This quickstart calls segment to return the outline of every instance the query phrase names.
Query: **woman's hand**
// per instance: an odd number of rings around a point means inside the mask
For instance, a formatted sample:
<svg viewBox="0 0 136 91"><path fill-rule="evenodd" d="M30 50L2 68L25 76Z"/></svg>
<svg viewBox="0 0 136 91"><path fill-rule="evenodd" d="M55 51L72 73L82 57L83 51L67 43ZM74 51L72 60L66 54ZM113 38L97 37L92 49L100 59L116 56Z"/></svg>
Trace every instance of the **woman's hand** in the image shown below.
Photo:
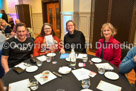
<svg viewBox="0 0 136 91"><path fill-rule="evenodd" d="M65 52L65 51L62 47L59 53L64 54Z"/></svg>
<svg viewBox="0 0 136 91"><path fill-rule="evenodd" d="M134 56L134 62L136 62L136 56Z"/></svg>

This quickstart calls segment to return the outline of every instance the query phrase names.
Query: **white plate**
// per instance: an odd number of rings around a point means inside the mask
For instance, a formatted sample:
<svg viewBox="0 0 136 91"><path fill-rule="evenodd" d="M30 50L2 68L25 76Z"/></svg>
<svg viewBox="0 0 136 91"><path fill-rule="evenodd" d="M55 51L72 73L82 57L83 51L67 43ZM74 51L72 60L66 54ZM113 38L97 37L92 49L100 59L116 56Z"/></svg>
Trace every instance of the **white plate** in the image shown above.
<svg viewBox="0 0 136 91"><path fill-rule="evenodd" d="M66 58L66 61L70 62L70 58Z"/></svg>
<svg viewBox="0 0 136 91"><path fill-rule="evenodd" d="M70 73L71 70L72 69L67 66L62 66L61 68L60 66L58 72L62 74L66 74Z"/></svg>
<svg viewBox="0 0 136 91"><path fill-rule="evenodd" d="M99 58L94 58L90 59L92 60L92 62L98 63L103 61Z"/></svg>
<svg viewBox="0 0 136 91"><path fill-rule="evenodd" d="M57 55L54 53L48 53L47 56L52 56L50 57Z"/></svg>
<svg viewBox="0 0 136 91"><path fill-rule="evenodd" d="M27 67L26 70L28 72L33 72L37 70L39 68L36 66L29 66L31 67Z"/></svg>
<svg viewBox="0 0 136 91"><path fill-rule="evenodd" d="M94 91L90 89L81 89L83 90L79 90L82 91Z"/></svg>
<svg viewBox="0 0 136 91"><path fill-rule="evenodd" d="M109 79L114 80L115 80L119 79L119 75L117 73L113 72L105 72L104 76Z"/></svg>

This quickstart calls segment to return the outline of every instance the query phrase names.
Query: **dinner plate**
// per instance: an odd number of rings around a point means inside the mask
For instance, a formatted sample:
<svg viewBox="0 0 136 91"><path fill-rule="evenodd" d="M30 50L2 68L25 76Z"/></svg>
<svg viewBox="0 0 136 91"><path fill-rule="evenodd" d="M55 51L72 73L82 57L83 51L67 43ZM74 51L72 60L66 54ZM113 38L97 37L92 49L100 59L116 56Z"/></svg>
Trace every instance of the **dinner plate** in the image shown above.
<svg viewBox="0 0 136 91"><path fill-rule="evenodd" d="M39 68L36 66L29 66L31 67L27 67L26 70L28 72L33 72L37 70Z"/></svg>
<svg viewBox="0 0 136 91"><path fill-rule="evenodd" d="M101 62L102 60L99 58L92 58L91 61L97 63Z"/></svg>
<svg viewBox="0 0 136 91"><path fill-rule="evenodd" d="M58 72L62 74L66 74L70 73L71 70L72 69L67 66L62 66L61 68L60 66Z"/></svg>
<svg viewBox="0 0 136 91"><path fill-rule="evenodd" d="M52 56L50 57L55 56L57 55L54 53L48 53L47 56Z"/></svg>
<svg viewBox="0 0 136 91"><path fill-rule="evenodd" d="M109 79L114 80L115 80L119 79L119 75L117 73L113 72L105 72L104 76Z"/></svg>

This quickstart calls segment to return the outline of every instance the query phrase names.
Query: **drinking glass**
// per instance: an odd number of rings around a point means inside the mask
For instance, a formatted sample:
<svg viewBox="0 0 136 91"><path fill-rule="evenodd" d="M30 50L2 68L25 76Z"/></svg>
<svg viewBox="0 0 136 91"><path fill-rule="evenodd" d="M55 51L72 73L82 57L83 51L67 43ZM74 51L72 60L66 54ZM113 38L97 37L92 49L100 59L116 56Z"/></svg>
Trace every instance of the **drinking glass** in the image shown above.
<svg viewBox="0 0 136 91"><path fill-rule="evenodd" d="M98 73L100 74L104 74L105 72L105 68L104 67L100 67L99 69L98 67Z"/></svg>
<svg viewBox="0 0 136 91"><path fill-rule="evenodd" d="M83 62L87 62L88 58L89 57L83 57Z"/></svg>
<svg viewBox="0 0 136 91"><path fill-rule="evenodd" d="M88 89L90 86L90 79L86 79L82 80L81 84L82 86L82 88Z"/></svg>
<svg viewBox="0 0 136 91"><path fill-rule="evenodd" d="M36 61L37 66L42 66L42 61L38 61L40 60Z"/></svg>
<svg viewBox="0 0 136 91"><path fill-rule="evenodd" d="M47 58L46 56L47 62L51 62L51 57L49 55Z"/></svg>
<svg viewBox="0 0 136 91"><path fill-rule="evenodd" d="M37 80L33 79L31 80L30 81L30 88L32 91L36 91L38 89L38 85L39 85Z"/></svg>

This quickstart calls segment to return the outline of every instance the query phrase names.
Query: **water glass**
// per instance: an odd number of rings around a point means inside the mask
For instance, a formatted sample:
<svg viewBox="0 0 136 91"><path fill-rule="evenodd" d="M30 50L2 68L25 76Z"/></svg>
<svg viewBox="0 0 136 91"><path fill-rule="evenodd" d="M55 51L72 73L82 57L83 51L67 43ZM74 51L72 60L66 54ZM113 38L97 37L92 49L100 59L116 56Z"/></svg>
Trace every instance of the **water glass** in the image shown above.
<svg viewBox="0 0 136 91"><path fill-rule="evenodd" d="M100 67L99 69L98 67L98 73L100 74L104 74L105 72L105 68L104 67Z"/></svg>
<svg viewBox="0 0 136 91"><path fill-rule="evenodd" d="M87 62L88 58L89 57L83 57L83 62Z"/></svg>
<svg viewBox="0 0 136 91"><path fill-rule="evenodd" d="M42 61L38 61L40 60L36 61L37 66L42 66Z"/></svg>
<svg viewBox="0 0 136 91"><path fill-rule="evenodd" d="M36 91L38 88L38 81L36 80L30 80L30 88L32 91Z"/></svg>
<svg viewBox="0 0 136 91"><path fill-rule="evenodd" d="M46 56L47 62L51 62L51 57L49 55L47 58Z"/></svg>
<svg viewBox="0 0 136 91"><path fill-rule="evenodd" d="M87 89L90 87L90 79L86 79L82 80L82 84L81 82L82 88Z"/></svg>

